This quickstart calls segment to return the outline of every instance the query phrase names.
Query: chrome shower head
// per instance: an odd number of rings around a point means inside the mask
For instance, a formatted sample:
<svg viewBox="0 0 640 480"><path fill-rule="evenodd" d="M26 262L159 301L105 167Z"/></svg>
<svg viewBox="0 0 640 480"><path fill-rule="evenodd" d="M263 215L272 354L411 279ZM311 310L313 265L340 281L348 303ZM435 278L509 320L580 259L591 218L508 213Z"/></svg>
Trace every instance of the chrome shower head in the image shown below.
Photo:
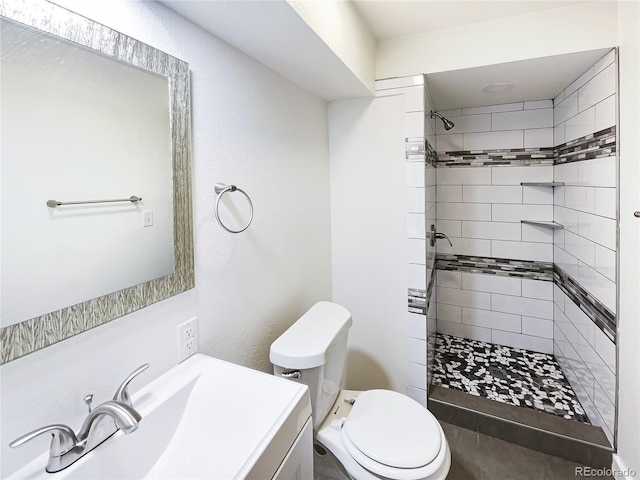
<svg viewBox="0 0 640 480"><path fill-rule="evenodd" d="M448 131L448 130L452 129L455 125L454 123L447 119L437 112L431 111L431 119L435 116L441 119L444 125L444 129Z"/></svg>

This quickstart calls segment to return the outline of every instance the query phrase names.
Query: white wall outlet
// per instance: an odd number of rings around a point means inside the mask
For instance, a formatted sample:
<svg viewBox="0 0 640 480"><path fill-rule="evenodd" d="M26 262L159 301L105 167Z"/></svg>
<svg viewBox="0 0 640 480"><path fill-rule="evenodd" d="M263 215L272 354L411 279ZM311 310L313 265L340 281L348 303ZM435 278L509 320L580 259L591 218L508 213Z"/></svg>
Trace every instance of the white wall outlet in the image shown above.
<svg viewBox="0 0 640 480"><path fill-rule="evenodd" d="M197 336L197 317L192 318L192 319L177 326L177 327L179 362L183 361L192 355L197 352L198 345Z"/></svg>

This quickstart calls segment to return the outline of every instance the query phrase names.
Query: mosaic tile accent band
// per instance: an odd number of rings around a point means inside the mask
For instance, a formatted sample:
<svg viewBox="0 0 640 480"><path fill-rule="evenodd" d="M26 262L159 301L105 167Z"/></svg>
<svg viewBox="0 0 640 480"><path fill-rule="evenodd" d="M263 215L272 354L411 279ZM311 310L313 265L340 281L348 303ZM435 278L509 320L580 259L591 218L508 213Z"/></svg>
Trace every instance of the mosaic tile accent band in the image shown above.
<svg viewBox="0 0 640 480"><path fill-rule="evenodd" d="M435 165L439 167L497 166L555 165L612 156L616 154L617 149L616 136L616 126L610 127L565 143L555 147L486 150L478 151L452 151L438 153Z"/></svg>
<svg viewBox="0 0 640 480"><path fill-rule="evenodd" d="M436 267L439 270L460 271L473 273L492 274L503 276L518 277L544 281L553 281L615 344L616 340L616 315L559 267L553 263L545 262L527 261L497 258L478 257L459 255L445 255L439 254L437 258Z"/></svg>
<svg viewBox="0 0 640 480"><path fill-rule="evenodd" d="M594 323L615 345L616 343L616 315L596 298L582 287L571 277L558 266L554 264L554 282Z"/></svg>
<svg viewBox="0 0 640 480"><path fill-rule="evenodd" d="M405 157L407 161L426 161L426 163L435 167L437 164L437 154L430 142L423 137L409 137L405 139Z"/></svg>
<svg viewBox="0 0 640 480"><path fill-rule="evenodd" d="M425 144L427 143L424 137L409 137L405 139L405 156L406 160L411 161L425 161L425 151L426 149Z"/></svg>
<svg viewBox="0 0 640 480"><path fill-rule="evenodd" d="M589 420L575 393L564 375L560 366L552 355L446 335L437 334L435 358L432 384L461 391L511 405L534 409L565 418L589 424Z"/></svg>
<svg viewBox="0 0 640 480"><path fill-rule="evenodd" d="M431 166L436 167L437 165L437 154L435 150L428 140L425 139L426 151L426 163Z"/></svg>
<svg viewBox="0 0 640 480"><path fill-rule="evenodd" d="M520 277L535 280L550 281L554 281L553 268L553 263L486 257L480 257L460 255L446 255L440 254L437 256L436 267L439 270L460 271L474 273L493 274L501 276Z"/></svg>
<svg viewBox="0 0 640 480"><path fill-rule="evenodd" d="M540 165L553 165L555 156L554 148L549 147L547 148L528 148L487 150L479 151L454 151L438 153L437 158L437 167L443 167L493 166L517 166Z"/></svg>
<svg viewBox="0 0 640 480"><path fill-rule="evenodd" d="M436 281L437 268L436 270L435 264L431 270L431 276L429 280L427 290L408 288L408 311L411 313L426 315L429 309L432 294Z"/></svg>
<svg viewBox="0 0 640 480"><path fill-rule="evenodd" d="M556 147L555 159L554 164L560 164L588 160L615 155L617 150L616 139L616 126L608 128L565 143Z"/></svg>
<svg viewBox="0 0 640 480"><path fill-rule="evenodd" d="M427 290L408 288L408 311L411 313L426 315L427 309Z"/></svg>

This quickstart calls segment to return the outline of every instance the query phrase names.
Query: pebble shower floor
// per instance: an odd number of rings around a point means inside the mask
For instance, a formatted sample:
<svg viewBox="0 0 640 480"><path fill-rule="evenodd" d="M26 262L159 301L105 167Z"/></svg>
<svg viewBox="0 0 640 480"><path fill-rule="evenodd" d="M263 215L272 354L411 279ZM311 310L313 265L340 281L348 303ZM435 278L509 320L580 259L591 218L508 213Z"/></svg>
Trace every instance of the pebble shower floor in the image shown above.
<svg viewBox="0 0 640 480"><path fill-rule="evenodd" d="M436 340L435 359L432 384L488 398L502 403L539 410L565 418L589 424L589 420L576 395L563 373L560 366L552 355L446 335L438 334Z"/></svg>

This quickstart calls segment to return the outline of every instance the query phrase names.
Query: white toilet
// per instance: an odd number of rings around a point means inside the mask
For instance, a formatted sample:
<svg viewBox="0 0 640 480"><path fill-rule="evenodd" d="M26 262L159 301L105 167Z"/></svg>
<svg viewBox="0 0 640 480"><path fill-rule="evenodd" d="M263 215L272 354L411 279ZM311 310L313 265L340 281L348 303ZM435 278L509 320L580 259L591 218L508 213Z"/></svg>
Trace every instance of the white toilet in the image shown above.
<svg viewBox="0 0 640 480"><path fill-rule="evenodd" d="M397 480L445 480L450 467L450 450L441 426L430 412L411 398L390 390L349 391L340 389L346 357L348 331L352 324L351 313L342 306L329 302L318 302L271 345L270 359L274 366L274 374L307 385L310 391L316 447L316 477L341 479L370 480L390 479ZM323 463L334 458L340 463L333 469Z"/></svg>

